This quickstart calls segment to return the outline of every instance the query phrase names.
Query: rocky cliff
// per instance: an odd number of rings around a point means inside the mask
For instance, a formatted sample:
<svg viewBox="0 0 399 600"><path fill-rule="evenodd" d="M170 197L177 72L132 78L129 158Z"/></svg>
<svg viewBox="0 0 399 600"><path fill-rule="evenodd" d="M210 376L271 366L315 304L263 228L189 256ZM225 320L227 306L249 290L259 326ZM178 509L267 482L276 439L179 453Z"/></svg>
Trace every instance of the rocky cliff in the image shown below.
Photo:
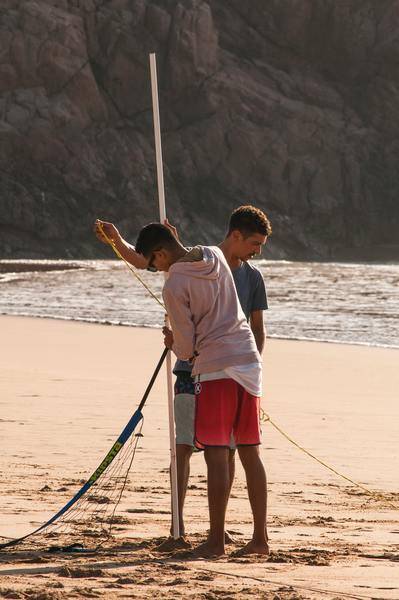
<svg viewBox="0 0 399 600"><path fill-rule="evenodd" d="M124 235L133 240L140 226L157 216L157 198L148 55L157 52L166 193L170 220L177 224L186 242L220 240L230 211L241 203L253 203L267 211L275 229L267 254L272 257L326 259L399 258L399 1L395 0L208 0L0 0L0 257L88 257L105 255L90 230L95 216L116 221Z"/></svg>

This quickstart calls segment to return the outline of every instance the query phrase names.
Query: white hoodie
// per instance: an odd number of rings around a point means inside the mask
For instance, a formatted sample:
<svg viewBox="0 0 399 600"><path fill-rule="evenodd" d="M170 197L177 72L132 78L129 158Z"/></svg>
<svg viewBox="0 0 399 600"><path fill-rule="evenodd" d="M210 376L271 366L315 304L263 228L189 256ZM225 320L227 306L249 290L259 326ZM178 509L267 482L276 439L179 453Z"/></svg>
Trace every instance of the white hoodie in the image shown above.
<svg viewBox="0 0 399 600"><path fill-rule="evenodd" d="M178 261L169 268L169 276L164 285L163 296L172 328L174 339L173 350L179 359L188 360L196 354L193 371L193 375L219 371L231 366L252 364L261 362L254 337L240 305L231 271L221 250L217 247L201 247L203 260L192 262Z"/></svg>

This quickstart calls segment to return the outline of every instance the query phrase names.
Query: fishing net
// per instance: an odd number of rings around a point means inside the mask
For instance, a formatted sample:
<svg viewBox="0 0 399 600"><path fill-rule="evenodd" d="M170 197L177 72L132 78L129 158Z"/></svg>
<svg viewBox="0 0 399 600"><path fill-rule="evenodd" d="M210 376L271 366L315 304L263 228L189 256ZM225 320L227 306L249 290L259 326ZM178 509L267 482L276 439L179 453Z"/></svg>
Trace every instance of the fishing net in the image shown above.
<svg viewBox="0 0 399 600"><path fill-rule="evenodd" d="M14 540L0 536L0 551L13 550L17 545L19 550L48 550L53 552L95 550L109 541L113 534L113 525L119 521L116 511L127 483L130 470L133 463L139 440L142 435L143 420L141 420L138 431L132 434L118 451L118 443L114 444L110 452L101 464L109 462L105 469L68 508L68 503L59 512L46 523L26 536ZM96 475L97 469L77 493L70 502L84 489Z"/></svg>
<svg viewBox="0 0 399 600"><path fill-rule="evenodd" d="M113 525L119 522L116 511L126 486L139 441L142 436L143 418L142 409L167 354L167 349L165 349L152 376L139 406L99 466L68 502L46 522L24 536L12 539L0 535L0 552L17 548L23 550L31 549L57 552L95 550L104 545L113 536Z"/></svg>

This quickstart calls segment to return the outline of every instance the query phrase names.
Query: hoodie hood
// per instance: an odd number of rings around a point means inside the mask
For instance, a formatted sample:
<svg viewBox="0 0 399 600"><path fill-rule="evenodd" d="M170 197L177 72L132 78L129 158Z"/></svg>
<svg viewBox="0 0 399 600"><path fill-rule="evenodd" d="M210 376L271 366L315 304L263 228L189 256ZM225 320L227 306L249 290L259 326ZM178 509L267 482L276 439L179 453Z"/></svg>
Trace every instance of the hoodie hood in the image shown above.
<svg viewBox="0 0 399 600"><path fill-rule="evenodd" d="M223 257L222 251L216 246L211 247L203 246L195 246L190 252L194 250L200 250L202 253L202 259L191 261L187 254L188 260L183 259L170 266L169 274L184 274L184 275L201 279L205 279L214 280L219 278L220 274L220 253Z"/></svg>

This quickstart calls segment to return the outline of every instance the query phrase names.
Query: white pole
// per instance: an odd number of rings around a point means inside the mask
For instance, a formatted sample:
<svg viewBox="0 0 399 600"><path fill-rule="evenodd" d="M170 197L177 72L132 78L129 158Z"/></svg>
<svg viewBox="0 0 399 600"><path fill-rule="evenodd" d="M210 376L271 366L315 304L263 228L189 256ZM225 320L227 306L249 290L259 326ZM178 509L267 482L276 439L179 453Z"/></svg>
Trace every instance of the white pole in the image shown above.
<svg viewBox="0 0 399 600"><path fill-rule="evenodd" d="M176 455L175 432L174 405L174 401L171 358L171 353L169 352L166 359L169 418L170 451L171 467L171 485L172 505L173 539L178 539L180 535L179 529L178 506L177 470ZM156 56L153 52L150 56L150 64L152 99L156 158L158 189L160 221L162 224L166 218L166 212L163 169L159 107L156 62ZM167 315L165 317L165 324L169 326Z"/></svg>

